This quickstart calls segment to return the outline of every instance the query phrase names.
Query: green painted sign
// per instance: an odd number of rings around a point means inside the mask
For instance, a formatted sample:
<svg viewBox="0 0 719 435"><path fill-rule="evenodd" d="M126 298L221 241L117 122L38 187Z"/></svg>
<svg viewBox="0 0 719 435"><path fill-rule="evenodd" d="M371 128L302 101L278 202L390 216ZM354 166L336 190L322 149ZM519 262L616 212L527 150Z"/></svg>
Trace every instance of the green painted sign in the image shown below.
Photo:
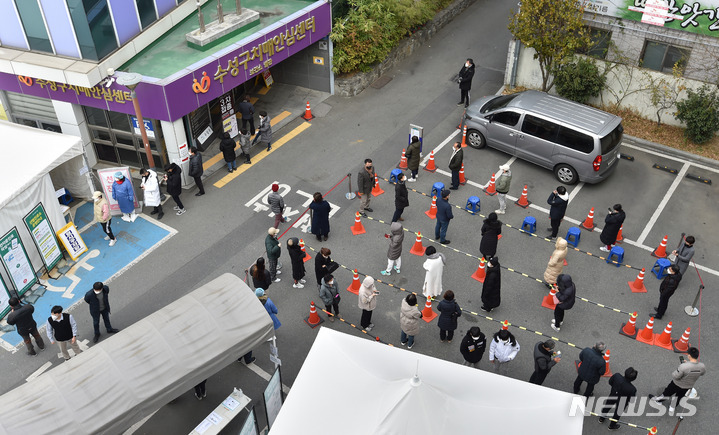
<svg viewBox="0 0 719 435"><path fill-rule="evenodd" d="M29 231L46 267L48 273L62 258L62 253L56 238L54 230L47 216L42 203L39 203L33 210L24 217L24 222Z"/></svg>
<svg viewBox="0 0 719 435"><path fill-rule="evenodd" d="M5 267L12 282L19 296L20 297L38 281L36 274L25 249L16 227L14 227L0 239L0 259Z"/></svg>

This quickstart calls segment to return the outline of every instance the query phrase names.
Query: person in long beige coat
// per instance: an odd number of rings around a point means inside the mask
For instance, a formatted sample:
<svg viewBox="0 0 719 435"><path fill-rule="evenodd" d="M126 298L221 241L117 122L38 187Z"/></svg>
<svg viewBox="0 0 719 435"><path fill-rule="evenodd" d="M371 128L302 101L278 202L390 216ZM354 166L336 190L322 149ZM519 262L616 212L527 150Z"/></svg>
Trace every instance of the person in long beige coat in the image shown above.
<svg viewBox="0 0 719 435"><path fill-rule="evenodd" d="M568 251L567 242L564 238L558 237L555 245L555 249L551 256L544 274L544 278L545 282L551 285L555 284L557 281L557 277L562 273L564 262Z"/></svg>
<svg viewBox="0 0 719 435"><path fill-rule="evenodd" d="M419 331L419 319L423 317L417 306L417 298L415 294L409 294L401 303L400 317L401 335L401 345L407 345L410 350L414 344L414 337Z"/></svg>

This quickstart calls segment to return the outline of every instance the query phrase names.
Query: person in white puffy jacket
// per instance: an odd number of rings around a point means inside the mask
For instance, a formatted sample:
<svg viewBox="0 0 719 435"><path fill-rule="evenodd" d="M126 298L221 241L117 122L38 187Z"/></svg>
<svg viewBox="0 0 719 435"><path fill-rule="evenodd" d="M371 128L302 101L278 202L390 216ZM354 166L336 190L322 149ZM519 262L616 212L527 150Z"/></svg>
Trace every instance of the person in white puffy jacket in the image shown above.
<svg viewBox="0 0 719 435"><path fill-rule="evenodd" d="M507 375L508 365L516 356L520 349L520 345L512 334L507 330L503 329L495 333L490 345L489 357L489 361L493 363L494 368L496 372L503 375Z"/></svg>

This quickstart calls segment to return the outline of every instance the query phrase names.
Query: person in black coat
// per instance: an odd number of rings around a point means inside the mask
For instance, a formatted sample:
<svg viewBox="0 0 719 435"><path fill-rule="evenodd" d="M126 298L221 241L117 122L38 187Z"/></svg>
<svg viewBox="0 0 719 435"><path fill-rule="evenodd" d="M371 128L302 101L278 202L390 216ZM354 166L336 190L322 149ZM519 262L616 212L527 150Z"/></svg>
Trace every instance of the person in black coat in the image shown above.
<svg viewBox="0 0 719 435"><path fill-rule="evenodd" d="M573 390L574 395L579 393L582 382L587 382L587 386L584 395L586 397L592 396L594 387L599 381L601 377L606 371L606 363L603 357L603 353L607 346L602 342L597 342L593 348L585 348L581 351L579 356L580 362L578 369L578 375L574 383Z"/></svg>
<svg viewBox="0 0 719 435"><path fill-rule="evenodd" d="M175 209L178 216L182 214L186 211L180 197L182 190L182 180L181 176L182 170L174 161L165 167L165 172L164 179L167 185L167 193L170 194L176 204Z"/></svg>
<svg viewBox="0 0 719 435"><path fill-rule="evenodd" d="M322 285L322 279L330 272L328 268L332 262L331 256L331 250L325 247L321 247L319 255L315 256L315 273L318 287Z"/></svg>
<svg viewBox="0 0 719 435"><path fill-rule="evenodd" d="M109 291L109 287L100 282L95 282L93 285L93 289L87 292L84 297L85 302L88 303L91 316L93 320L94 334L93 342L97 343L100 337L100 328L99 324L101 315L108 333L117 333L119 330L112 327L109 317L110 313L110 309L108 297Z"/></svg>
<svg viewBox="0 0 719 435"><path fill-rule="evenodd" d="M499 306L501 302L501 271L500 264L497 257L491 257L487 263L486 276L483 285L481 296L482 304L481 309L486 312L490 312L495 308Z"/></svg>
<svg viewBox="0 0 719 435"><path fill-rule="evenodd" d="M621 204L615 204L612 209L610 209L608 214L605 219L605 225L600 235L600 240L605 246L600 247L600 251L609 252L614 244L615 244L618 233L625 219L626 215L622 208Z"/></svg>
<svg viewBox="0 0 719 435"><path fill-rule="evenodd" d="M250 129L249 131L255 133L254 117L255 109L250 100L249 95L245 95L242 102L240 102L238 106L238 110L242 116L242 123L241 125L242 129L246 129L247 124L249 123Z"/></svg>
<svg viewBox="0 0 719 435"><path fill-rule="evenodd" d="M404 209L409 206L408 195L408 190L406 184L406 176L404 173L400 173L397 177L398 181L395 185L395 210L394 214L392 218L392 222L403 221L405 220L401 217Z"/></svg>
<svg viewBox="0 0 719 435"><path fill-rule="evenodd" d="M475 65L472 59L468 58L463 66L460 70L458 80L461 93L461 97L460 102L457 103L458 106L464 105L466 108L470 102L470 92L472 80L475 72Z"/></svg>
<svg viewBox="0 0 719 435"><path fill-rule="evenodd" d="M230 173L234 171L237 167L236 162L236 156L235 151L237 144L230 136L229 132L225 132L223 135L223 139L221 140L219 148L222 153L227 166Z"/></svg>
<svg viewBox="0 0 719 435"><path fill-rule="evenodd" d="M307 281L304 278L306 272L304 265L304 255L299 244L299 238L293 237L287 241L287 248L291 260L293 280L294 280L293 288L304 288L303 284Z"/></svg>
<svg viewBox="0 0 719 435"><path fill-rule="evenodd" d="M435 239L439 241L442 244L448 244L451 242L446 237L447 230L451 219L453 219L452 206L449 202L450 191L445 189L441 193L441 199L437 200L436 224L435 229Z"/></svg>
<svg viewBox="0 0 719 435"><path fill-rule="evenodd" d="M668 275L663 280L660 286L660 299L658 307L654 307L655 313L649 314L656 319L661 319L665 313L668 307L668 301L675 292L682 278L680 270L677 265L672 265L667 269Z"/></svg>
<svg viewBox="0 0 719 435"><path fill-rule="evenodd" d="M618 420L620 415L623 413L632 397L636 395L636 387L631 383L637 378L638 372L632 366L625 370L623 377L620 373L615 373L608 381L611 387L610 398L605 401L606 407L602 409L602 414L606 416L614 409L612 419ZM615 421L611 421L607 429L614 430L619 429L620 425ZM603 423L607 418L603 416L598 419L599 423Z"/></svg>
<svg viewBox="0 0 719 435"><path fill-rule="evenodd" d="M555 355L553 351L556 343L552 340L548 340L544 342L539 342L535 344L534 353L534 370L528 382L538 385L542 385L546 377L549 373L552 367L560 361L560 357Z"/></svg>
<svg viewBox="0 0 719 435"><path fill-rule="evenodd" d="M564 186L558 186L549 196L547 202L550 206L550 226L547 230L551 232L549 238L556 238L558 234L559 226L565 215L568 204L569 196Z"/></svg>
<svg viewBox="0 0 719 435"><path fill-rule="evenodd" d="M438 320L438 326L440 329L440 339L443 343L446 340L451 343L455 330L457 329L457 318L461 316L462 312L461 309L455 300L453 291L448 290L444 293L443 300L438 304L437 309L440 313Z"/></svg>
<svg viewBox="0 0 719 435"><path fill-rule="evenodd" d="M470 328L460 344L460 351L464 359L463 365L478 368L486 348L486 337L476 325Z"/></svg>
<svg viewBox="0 0 719 435"><path fill-rule="evenodd" d="M551 322L551 326L555 331L559 332L564 318L565 310L571 309L575 303L576 293L576 288L570 275L566 274L560 274L557 278L557 286L558 290L556 297L560 302L555 306L554 317Z"/></svg>
<svg viewBox="0 0 719 435"><path fill-rule="evenodd" d="M250 267L249 272L252 278L253 285L255 289L260 288L267 291L269 287L273 281L270 273L266 268L265 263L265 259L261 257L257 259L255 264Z"/></svg>
<svg viewBox="0 0 719 435"><path fill-rule="evenodd" d="M313 202L308 206L312 211L311 228L311 232L316 235L318 241L322 240L327 241L330 230L329 217L331 210L330 203L323 199L321 193L317 192L313 194Z"/></svg>
<svg viewBox="0 0 719 435"><path fill-rule="evenodd" d="M189 164L189 174L194 180L197 186L198 186L199 192L194 195L196 196L201 196L205 194L203 183L201 178L204 172L202 156L195 147L191 147L189 151L190 155Z"/></svg>
<svg viewBox="0 0 719 435"><path fill-rule="evenodd" d="M498 237L501 233L502 222L498 220L496 212L491 212L485 220L481 229L481 233L480 252L485 259L486 260L496 255L498 241Z"/></svg>
<svg viewBox="0 0 719 435"><path fill-rule="evenodd" d="M11 297L8 301L12 311L7 318L7 324L16 326L18 334L22 337L27 349L27 354L33 356L37 354L34 348L30 336L34 337L37 345L42 351L45 347L44 342L37 329L37 325L32 315L34 311L34 306L30 304L22 305L17 297Z"/></svg>

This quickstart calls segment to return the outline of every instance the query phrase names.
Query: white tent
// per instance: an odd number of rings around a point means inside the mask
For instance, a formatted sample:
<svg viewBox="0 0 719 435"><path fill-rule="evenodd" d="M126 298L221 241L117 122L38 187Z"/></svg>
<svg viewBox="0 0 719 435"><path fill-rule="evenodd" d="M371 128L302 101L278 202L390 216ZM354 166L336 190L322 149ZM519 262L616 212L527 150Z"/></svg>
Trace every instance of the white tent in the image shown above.
<svg viewBox="0 0 719 435"><path fill-rule="evenodd" d="M576 417L569 417L570 404L574 395L468 367L334 331L322 327L270 431L270 435L321 433L317 428L332 428L332 432L347 434L448 434L480 433L493 434L581 434L584 417L580 412Z"/></svg>
<svg viewBox="0 0 719 435"><path fill-rule="evenodd" d="M75 435L110 433L120 433L137 421L150 414L274 336L273 322L252 290L238 277L228 273L219 277L47 372L0 397L0 434L42 434L71 433ZM49 352L57 351L54 345Z"/></svg>

